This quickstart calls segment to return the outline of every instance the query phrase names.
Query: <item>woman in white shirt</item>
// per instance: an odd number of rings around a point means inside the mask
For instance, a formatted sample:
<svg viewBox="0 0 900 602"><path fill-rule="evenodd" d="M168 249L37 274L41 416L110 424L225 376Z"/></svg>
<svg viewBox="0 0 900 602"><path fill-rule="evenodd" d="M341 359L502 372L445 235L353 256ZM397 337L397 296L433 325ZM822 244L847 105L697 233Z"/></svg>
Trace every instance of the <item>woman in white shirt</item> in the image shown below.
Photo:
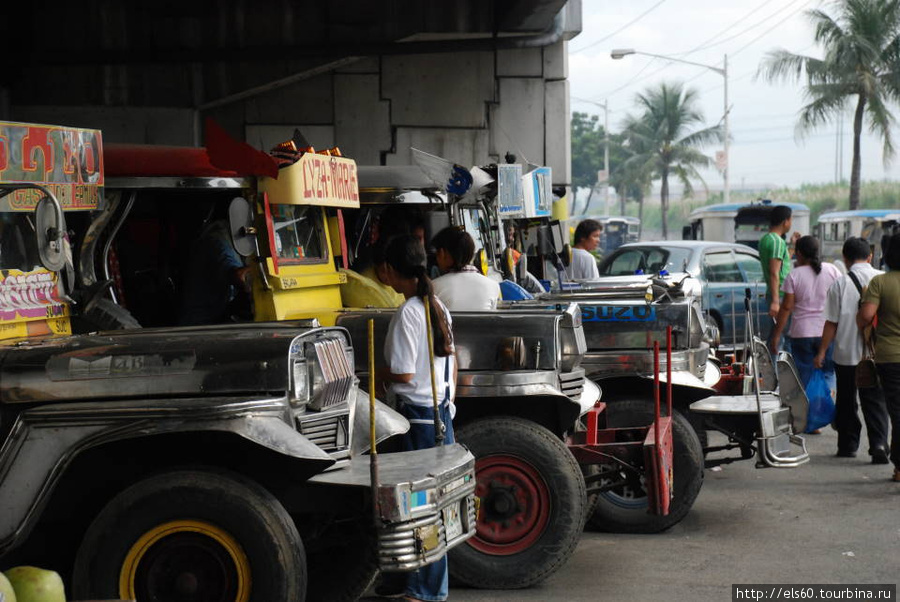
<svg viewBox="0 0 900 602"><path fill-rule="evenodd" d="M602 226L597 220L587 219L579 223L575 231L571 262L567 269L568 276L573 280L595 280L600 278L595 257L590 252L597 248L599 244Z"/></svg>
<svg viewBox="0 0 900 602"><path fill-rule="evenodd" d="M452 311L479 311L496 309L498 301L501 295L499 283L481 274L472 264L475 251L475 242L468 233L455 227L447 227L437 233L431 241L435 249L437 265L443 275L433 281L435 293L447 306Z"/></svg>
<svg viewBox="0 0 900 602"><path fill-rule="evenodd" d="M411 235L401 235L389 241L385 252L389 284L407 299L394 315L389 325L385 347L386 370L380 376L389 384L388 395L396 400L397 408L410 422L410 430L402 437L405 450L425 449L435 446L434 402L431 381L431 370L434 370L439 399L439 416L444 428L444 444L454 443L452 420L456 371L450 313L435 295L431 281L426 274L426 255L420 240ZM405 586L405 595L412 600L446 600L448 593L447 557L409 574ZM424 303L429 303L434 347L434 364L430 366Z"/></svg>

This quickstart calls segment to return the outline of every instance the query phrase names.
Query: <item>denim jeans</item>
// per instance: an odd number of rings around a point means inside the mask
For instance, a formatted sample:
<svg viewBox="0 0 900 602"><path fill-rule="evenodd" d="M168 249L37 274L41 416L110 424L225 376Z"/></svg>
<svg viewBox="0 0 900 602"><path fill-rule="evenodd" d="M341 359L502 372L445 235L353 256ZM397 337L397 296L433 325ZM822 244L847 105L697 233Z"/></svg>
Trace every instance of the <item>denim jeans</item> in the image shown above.
<svg viewBox="0 0 900 602"><path fill-rule="evenodd" d="M891 436L891 448L890 457L896 469L900 469L900 363L878 363L877 365L888 413L890 417L892 435Z"/></svg>
<svg viewBox="0 0 900 602"><path fill-rule="evenodd" d="M406 595L421 600L441 602L447 599L449 594L447 555L439 560L408 574L399 574L391 577L392 584L406 577ZM410 430L402 437L404 451L430 448L435 446L434 412L432 407L409 404L403 397L398 396L398 411L410 421ZM439 414L445 427L444 444L450 444L455 442L449 402L445 402L440 405Z"/></svg>

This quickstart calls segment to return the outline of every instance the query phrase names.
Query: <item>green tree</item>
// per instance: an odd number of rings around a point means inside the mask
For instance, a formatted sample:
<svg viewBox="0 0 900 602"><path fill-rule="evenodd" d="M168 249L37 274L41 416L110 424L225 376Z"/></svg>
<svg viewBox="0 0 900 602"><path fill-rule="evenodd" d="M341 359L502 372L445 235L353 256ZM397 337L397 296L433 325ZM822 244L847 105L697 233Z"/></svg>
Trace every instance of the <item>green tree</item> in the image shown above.
<svg viewBox="0 0 900 602"><path fill-rule="evenodd" d="M867 118L870 129L881 137L883 142L883 158L886 163L894 156L891 128L895 120L887 104L900 100L900 3L896 0L839 0L833 4L834 17L820 8L805 12L815 28L814 40L825 50L825 56L821 59L791 53L783 49L770 51L760 66L760 74L769 81L784 80L798 81L806 74L805 96L809 101L800 112L797 126L798 134L802 135L819 126L840 118L843 109L853 96L857 98L853 119L853 151L849 197L849 209L858 209L860 205L860 140L864 119Z"/></svg>
<svg viewBox="0 0 900 602"><path fill-rule="evenodd" d="M574 112L571 121L571 147L572 169L573 205L573 214L575 214L575 200L579 189L586 188L591 191L582 213L589 205L597 183L597 171L603 168L604 160L604 129L599 120L599 116L580 112Z"/></svg>
<svg viewBox="0 0 900 602"><path fill-rule="evenodd" d="M690 178L703 179L696 169L711 165L711 159L700 152L699 148L713 141L721 141L723 137L721 126L715 126L696 130L692 129L705 122L703 116L697 105L697 90L684 88L682 83L664 83L637 95L636 102L640 110L640 114L627 116L623 130L626 148L633 154L625 163L627 168L661 181L660 199L662 236L668 238L669 176L675 176L681 181L686 198L693 193Z"/></svg>
<svg viewBox="0 0 900 602"><path fill-rule="evenodd" d="M616 169L611 169L610 180L610 185L615 189L620 200L620 215L626 215L626 203L630 198L638 203L638 218L643 220L644 199L651 186L652 178L652 172L644 168L643 164L628 161L634 154L627 143L627 137L625 133L611 135L611 154L616 157Z"/></svg>

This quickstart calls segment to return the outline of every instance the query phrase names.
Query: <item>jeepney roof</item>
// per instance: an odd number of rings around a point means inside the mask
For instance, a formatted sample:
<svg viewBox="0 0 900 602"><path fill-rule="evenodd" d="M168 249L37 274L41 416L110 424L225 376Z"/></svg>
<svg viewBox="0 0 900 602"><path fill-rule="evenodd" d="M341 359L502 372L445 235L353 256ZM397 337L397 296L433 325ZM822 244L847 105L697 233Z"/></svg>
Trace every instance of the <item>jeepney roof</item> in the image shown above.
<svg viewBox="0 0 900 602"><path fill-rule="evenodd" d="M855 217L864 218L871 218L900 217L900 210L895 208L891 209L875 209L853 210L830 212L821 214L818 219L819 222L828 222L849 220Z"/></svg>
<svg viewBox="0 0 900 602"><path fill-rule="evenodd" d="M690 214L689 219L695 219L707 215L725 215L729 214L736 215L739 210L746 210L752 207L758 207L762 210L768 210L777 205L785 205L791 208L793 212L809 212L809 208L805 204L799 203L781 203L777 202L767 203L752 202L754 203L722 203L709 205L696 208Z"/></svg>

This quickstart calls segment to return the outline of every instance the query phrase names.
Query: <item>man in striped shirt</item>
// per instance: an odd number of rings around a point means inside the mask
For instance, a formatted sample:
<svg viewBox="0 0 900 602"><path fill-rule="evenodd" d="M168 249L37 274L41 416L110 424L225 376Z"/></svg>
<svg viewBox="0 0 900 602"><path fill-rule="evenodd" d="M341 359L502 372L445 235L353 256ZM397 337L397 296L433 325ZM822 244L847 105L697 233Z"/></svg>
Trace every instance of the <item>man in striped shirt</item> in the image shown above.
<svg viewBox="0 0 900 602"><path fill-rule="evenodd" d="M792 222L792 211L789 206L779 205L773 208L770 214L770 231L759 240L759 256L764 276L767 286L767 299L769 303L769 315L775 319L780 309L780 296L781 286L791 268L791 256L784 236L791 230ZM792 238L792 245L801 234L795 232Z"/></svg>

